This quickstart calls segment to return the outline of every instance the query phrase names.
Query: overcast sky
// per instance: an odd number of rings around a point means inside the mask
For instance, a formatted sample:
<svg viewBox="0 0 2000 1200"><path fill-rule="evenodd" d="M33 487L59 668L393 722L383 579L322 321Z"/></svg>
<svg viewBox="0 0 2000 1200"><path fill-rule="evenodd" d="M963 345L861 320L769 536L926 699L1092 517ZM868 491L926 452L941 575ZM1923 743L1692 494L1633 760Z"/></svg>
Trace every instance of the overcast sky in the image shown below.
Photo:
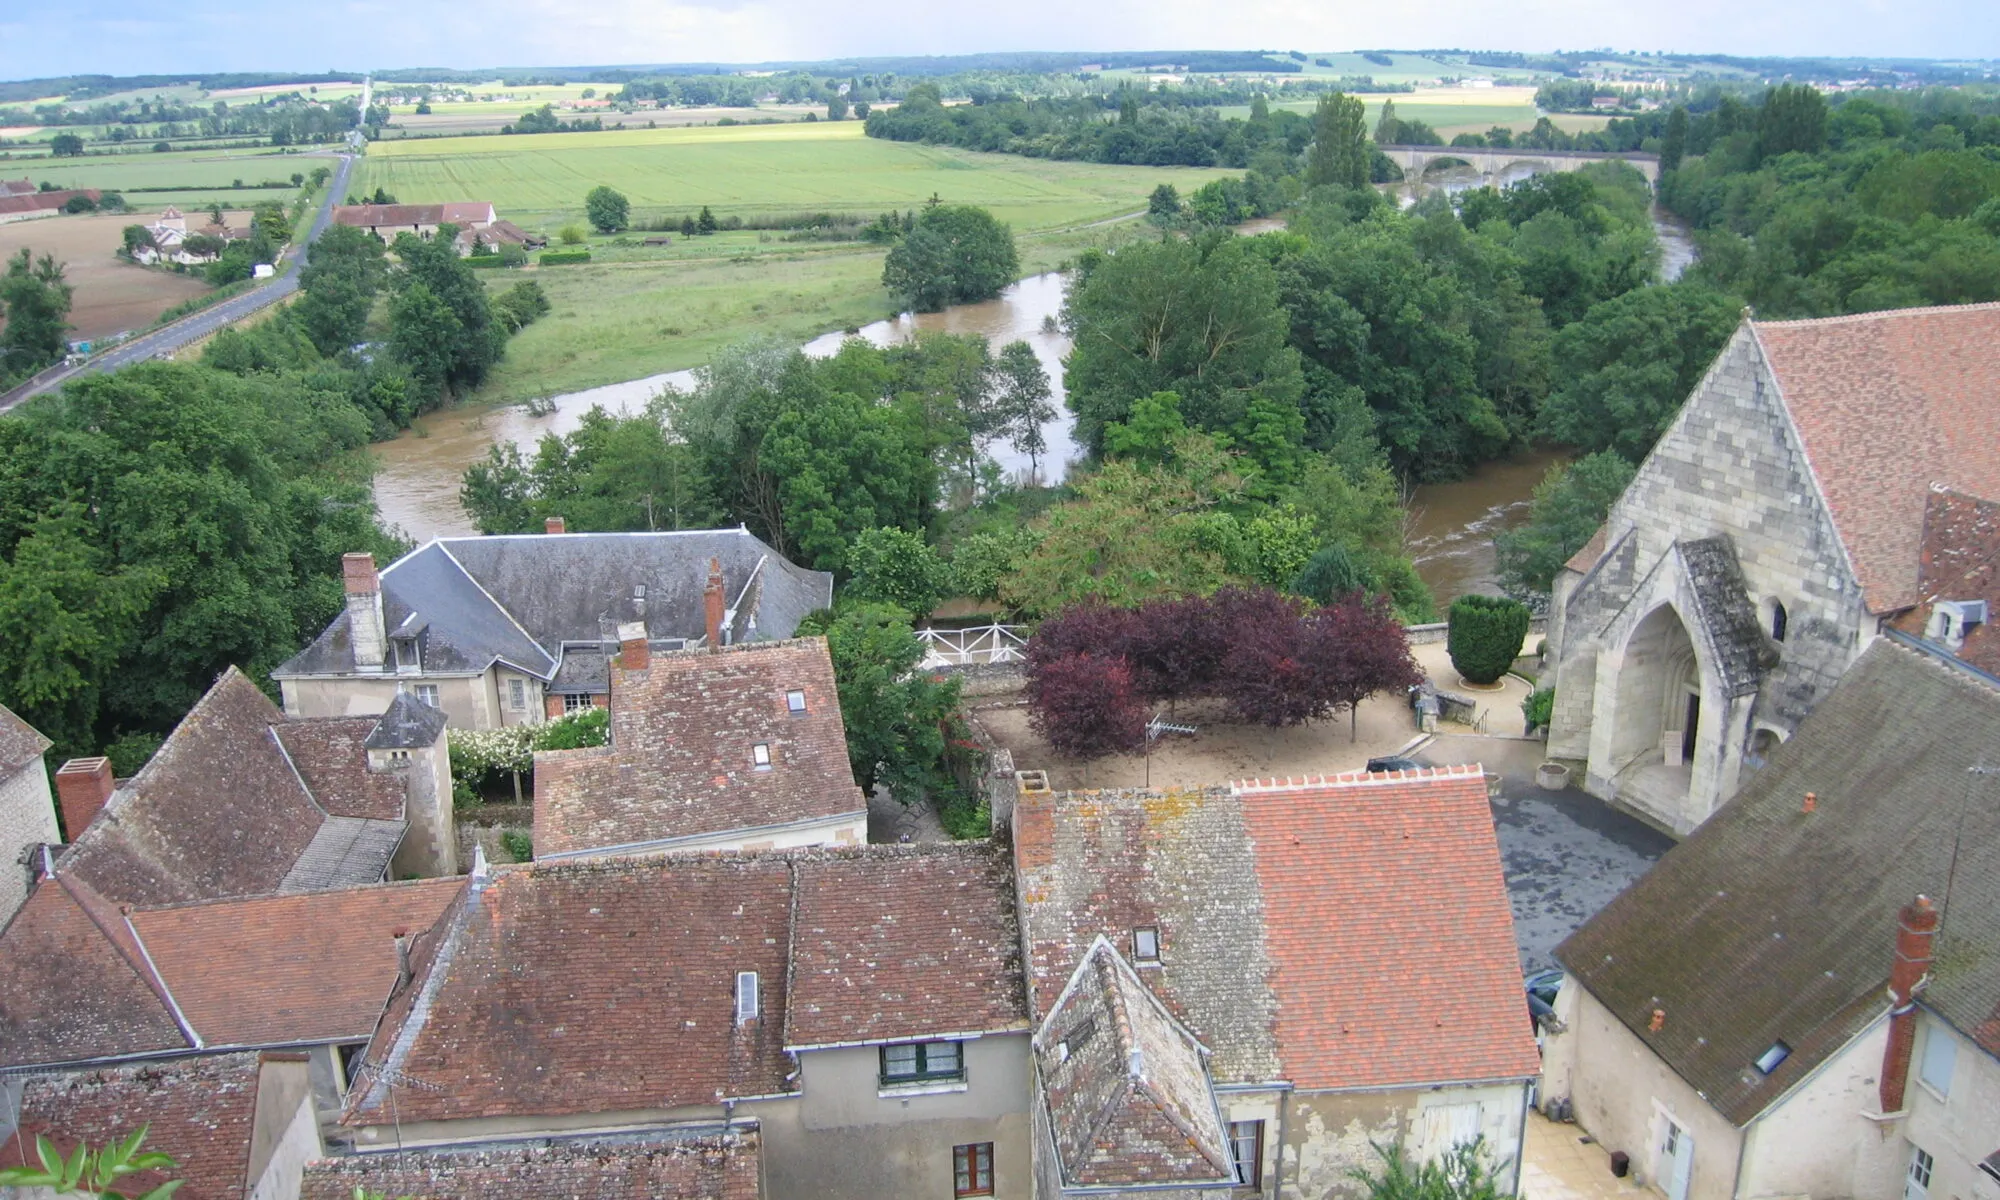
<svg viewBox="0 0 2000 1200"><path fill-rule="evenodd" d="M954 54L995 50L1463 48L1541 50L1598 47L1739 54L2000 58L2000 0L1388 0L1365 4L1330 0L1018 0L1007 3L923 0L913 5L835 3L819 0L495 0L475 6L433 0L180 1L145 5L135 0L11 0L0 4L0 78L14 79L80 73L145 74L224 70L324 71L421 66L478 67L828 58L855 55Z"/></svg>

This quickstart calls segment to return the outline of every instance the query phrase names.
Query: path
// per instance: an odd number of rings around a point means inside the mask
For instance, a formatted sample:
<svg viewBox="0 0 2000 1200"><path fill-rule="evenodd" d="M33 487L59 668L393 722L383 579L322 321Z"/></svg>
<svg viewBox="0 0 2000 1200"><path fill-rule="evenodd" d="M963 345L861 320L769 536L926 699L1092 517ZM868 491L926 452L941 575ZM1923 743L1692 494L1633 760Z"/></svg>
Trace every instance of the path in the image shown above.
<svg viewBox="0 0 2000 1200"><path fill-rule="evenodd" d="M209 307L173 323L115 346L81 364L42 373L13 391L0 395L0 413L29 398L54 390L70 380L93 373L113 370L174 352L293 294L298 289L298 274L309 253L309 248L330 223L332 206L345 195L354 156L340 154L340 165L328 183L306 241L291 254L286 269L262 286Z"/></svg>

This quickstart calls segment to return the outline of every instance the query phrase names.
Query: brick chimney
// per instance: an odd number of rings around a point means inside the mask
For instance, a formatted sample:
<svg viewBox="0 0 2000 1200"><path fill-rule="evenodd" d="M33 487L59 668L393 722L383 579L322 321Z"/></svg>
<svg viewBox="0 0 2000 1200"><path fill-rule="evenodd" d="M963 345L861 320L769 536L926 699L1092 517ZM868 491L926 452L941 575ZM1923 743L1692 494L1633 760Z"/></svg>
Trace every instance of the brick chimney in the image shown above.
<svg viewBox="0 0 2000 1200"><path fill-rule="evenodd" d="M1879 1087L1880 1111L1886 1115L1903 1111L1916 1027L1915 995L1928 974L1933 958L1933 946L1939 918L1932 900L1922 894L1900 911L1895 952L1889 983L1891 1017Z"/></svg>
<svg viewBox="0 0 2000 1200"><path fill-rule="evenodd" d="M723 578L719 558L711 558L710 568L704 594L706 618L707 645L712 651L722 646L722 628L725 612L725 600Z"/></svg>
<svg viewBox="0 0 2000 1200"><path fill-rule="evenodd" d="M621 623L616 629L620 642L619 664L622 669L628 671L647 670L650 665L650 652L646 627L643 622Z"/></svg>
<svg viewBox="0 0 2000 1200"><path fill-rule="evenodd" d="M342 561L347 613L355 663L358 667L380 669L384 664L386 652L385 625L377 571L372 553L345 553Z"/></svg>
<svg viewBox="0 0 2000 1200"><path fill-rule="evenodd" d="M566 526L565 519L560 516L545 517L545 533L551 535L562 534L566 532Z"/></svg>
<svg viewBox="0 0 2000 1200"><path fill-rule="evenodd" d="M108 757L74 758L59 768L54 777L67 839L73 843L80 837L111 797L114 786L113 773Z"/></svg>

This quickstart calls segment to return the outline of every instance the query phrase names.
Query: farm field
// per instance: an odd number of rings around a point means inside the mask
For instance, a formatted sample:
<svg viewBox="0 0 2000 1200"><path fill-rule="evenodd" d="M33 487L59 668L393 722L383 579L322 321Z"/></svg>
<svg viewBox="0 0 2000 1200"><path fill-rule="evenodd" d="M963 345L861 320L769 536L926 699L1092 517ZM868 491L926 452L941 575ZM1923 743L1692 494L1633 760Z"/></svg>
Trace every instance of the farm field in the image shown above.
<svg viewBox="0 0 2000 1200"><path fill-rule="evenodd" d="M288 203L298 194L288 183L292 173L309 174L317 165L336 166L334 158L303 153L279 154L265 148L154 153L144 150L118 154L88 154L80 158L0 159L0 176L51 182L62 188L94 188L125 193L134 210L151 212L170 204L184 208L205 207L212 203L246 207L254 201L276 199ZM270 180L286 181L285 189L234 188L237 178L250 185ZM134 192L134 188L175 187L171 192Z"/></svg>
<svg viewBox="0 0 2000 1200"><path fill-rule="evenodd" d="M1392 101L1400 119L1425 121L1447 138L1463 132L1482 132L1498 124L1519 132L1528 131L1543 114L1534 105L1534 88L1525 87L1423 89L1407 94L1363 94L1370 129L1377 122L1384 103ZM1550 114L1551 121L1567 132L1602 130L1609 118L1590 114ZM1285 101L1272 106L1310 115L1317 101ZM1221 109L1224 116L1248 116L1248 106Z"/></svg>
<svg viewBox="0 0 2000 1200"><path fill-rule="evenodd" d="M405 203L477 198L492 201L506 218L528 227L552 228L581 217L583 194L600 183L616 187L632 201L634 222L683 215L707 204L718 217L773 215L821 211L866 214L919 207L930 197L985 206L1021 233L1081 224L1139 210L1156 184L1171 181L1185 192L1227 172L1221 169L1118 167L1048 161L868 139L858 121L760 126L704 127L375 143L357 168L353 190L372 192L379 186Z"/></svg>
<svg viewBox="0 0 2000 1200"><path fill-rule="evenodd" d="M65 264L66 277L74 290L71 339L96 340L121 331L146 329L164 310L211 291L199 278L151 270L118 260L113 254L122 244L122 230L127 224L152 222L158 210L134 214L68 215L0 224L0 257L10 257L26 246L37 257L48 251Z"/></svg>
<svg viewBox="0 0 2000 1200"><path fill-rule="evenodd" d="M777 120L787 122L801 121L808 113L824 115L824 106L767 104L754 108L707 106L661 109L646 108L629 114L612 109L578 110L556 109L558 118L565 121L586 117L599 117L608 128L644 129L650 125L662 128L715 124L724 118L741 122ZM383 140L437 135L498 133L502 127L518 120L528 105L433 104L432 114L416 115L410 105L397 106Z"/></svg>

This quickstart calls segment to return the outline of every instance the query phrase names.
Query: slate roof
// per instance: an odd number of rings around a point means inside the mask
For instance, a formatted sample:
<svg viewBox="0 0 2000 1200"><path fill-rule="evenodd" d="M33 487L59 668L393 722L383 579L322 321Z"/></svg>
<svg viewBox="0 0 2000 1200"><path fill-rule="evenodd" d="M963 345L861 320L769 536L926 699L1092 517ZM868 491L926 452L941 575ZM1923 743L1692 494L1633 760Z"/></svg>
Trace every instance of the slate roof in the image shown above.
<svg viewBox="0 0 2000 1200"><path fill-rule="evenodd" d="M1172 1015L1106 938L1091 944L1033 1040L1038 1074L1063 1182L1069 1186L1228 1185L1234 1181L1229 1139L1204 1061L1204 1047Z"/></svg>
<svg viewBox="0 0 2000 1200"><path fill-rule="evenodd" d="M1767 636L1748 593L1731 542L1724 536L1675 543L1694 596L1699 634L1707 640L1727 693L1733 697L1755 694L1764 670L1778 663L1777 650Z"/></svg>
<svg viewBox="0 0 2000 1200"><path fill-rule="evenodd" d="M33 1148L37 1135L47 1135L65 1154L73 1151L79 1139L95 1147L149 1125L143 1150L169 1154L177 1164L171 1172L141 1172L119 1181L120 1189L133 1195L174 1179L184 1181L175 1195L188 1200L238 1200L246 1196L259 1080L258 1054L242 1053L164 1063L26 1077L22 1088L19 1134L0 1141L0 1167L38 1164Z"/></svg>
<svg viewBox="0 0 2000 1200"><path fill-rule="evenodd" d="M537 858L654 846L707 835L796 824L862 814L867 803L853 779L829 652L823 638L653 654L646 670L611 669L610 740L607 746L535 754L534 836ZM791 713L786 694L794 689L805 692L805 712ZM768 746L770 764L759 768L752 759L755 745Z"/></svg>
<svg viewBox="0 0 2000 1200"><path fill-rule="evenodd" d="M306 1165L300 1200L351 1200L358 1188L371 1195L414 1196L429 1200L759 1200L760 1135L755 1126L672 1141L603 1139L567 1141L551 1146L506 1146L367 1154L320 1160Z"/></svg>
<svg viewBox="0 0 2000 1200"><path fill-rule="evenodd" d="M411 693L399 691L363 741L366 750L421 749L433 746L446 729L447 717L442 708L421 702Z"/></svg>
<svg viewBox="0 0 2000 1200"><path fill-rule="evenodd" d="M9 776L31 763L39 763L43 754L52 744L50 740L20 718L4 705L0 705L0 779Z"/></svg>
<svg viewBox="0 0 2000 1200"><path fill-rule="evenodd" d="M1887 613L1916 603L1926 495L1929 484L1940 483L1972 495L2000 499L2000 376L2000 303L1909 309L1812 320L1751 323L1858 576L1870 611Z"/></svg>
<svg viewBox="0 0 2000 1200"><path fill-rule="evenodd" d="M385 879L392 859L407 832L408 822L328 816L276 890L280 893L302 893Z"/></svg>
<svg viewBox="0 0 2000 1200"><path fill-rule="evenodd" d="M1920 893L1937 898L1943 915L1933 980L1921 1001L1990 1053L2000 1054L2000 957L1990 952L2000 934L2000 777L1972 773L1991 764L2000 741L2000 691L1957 668L1878 638L1826 698L1728 804L1556 950L1574 978L1728 1119L1742 1126L1883 1013L1898 910ZM1792 1055L1767 1078L1752 1063L1779 1039L1792 1046ZM1655 1008L1666 1013L1660 1032L1648 1028ZM1803 811L1807 792L1815 794L1814 812Z"/></svg>

